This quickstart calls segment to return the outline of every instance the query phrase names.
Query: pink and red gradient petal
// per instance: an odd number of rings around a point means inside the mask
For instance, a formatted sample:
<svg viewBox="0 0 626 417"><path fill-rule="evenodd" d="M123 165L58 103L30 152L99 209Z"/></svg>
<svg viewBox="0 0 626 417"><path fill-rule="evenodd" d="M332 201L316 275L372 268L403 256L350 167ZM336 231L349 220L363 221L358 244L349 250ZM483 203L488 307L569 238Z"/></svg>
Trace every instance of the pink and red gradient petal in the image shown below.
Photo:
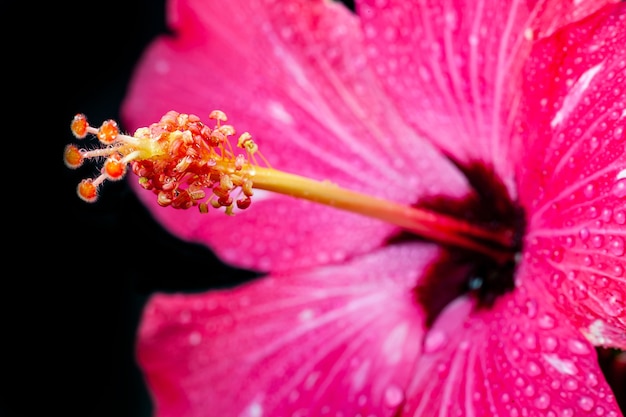
<svg viewBox="0 0 626 417"><path fill-rule="evenodd" d="M444 193L459 197L468 191L467 183L457 169L399 117L394 103L385 95L380 83L367 61L356 17L339 4L327 1L290 0L276 3L266 1L244 2L172 2L169 8L176 37L162 37L150 47L136 73L123 109L124 121L131 130L144 125L172 108L201 116L210 108L222 108L239 130L251 132L274 168L320 180L329 179L341 186L396 201L414 204L419 196ZM223 260L235 265L265 271L281 268L299 268L346 259L356 253L363 253L379 246L397 229L379 222L270 194L257 198L253 214L217 219L160 208L144 193L138 193L160 222L173 233L187 240L206 244L215 250Z"/></svg>
<svg viewBox="0 0 626 417"><path fill-rule="evenodd" d="M559 308L597 345L626 348L626 263L626 154L624 150L626 123L626 4L607 9L574 26L565 28L537 44L528 62L523 107L528 110L523 116L523 146L527 149L518 169L519 191L523 203L528 209L527 259L535 271L528 278L545 288Z"/></svg>
<svg viewBox="0 0 626 417"><path fill-rule="evenodd" d="M139 335L138 358L153 394L158 416L187 417L213 415L321 415L341 411L349 415L393 415L404 402L403 390L415 368L423 337L422 317L416 307L412 288L419 275L439 253L435 245L408 244L388 247L340 265L317 268L304 272L268 277L236 289L196 295L160 295L152 298L145 310Z"/></svg>

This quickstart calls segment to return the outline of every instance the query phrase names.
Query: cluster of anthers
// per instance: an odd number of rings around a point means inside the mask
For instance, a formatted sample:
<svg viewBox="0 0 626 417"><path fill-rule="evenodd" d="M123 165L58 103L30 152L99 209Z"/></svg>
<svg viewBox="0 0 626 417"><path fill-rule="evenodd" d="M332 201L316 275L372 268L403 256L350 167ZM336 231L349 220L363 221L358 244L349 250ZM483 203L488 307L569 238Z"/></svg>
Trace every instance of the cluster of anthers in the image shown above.
<svg viewBox="0 0 626 417"><path fill-rule="evenodd" d="M165 114L159 122L139 129L131 136L120 133L118 125L114 120L107 120L97 129L89 125L85 115L77 114L71 123L71 130L76 138L83 139L89 134L94 134L105 147L89 150L82 149L72 144L66 146L64 156L65 165L74 169L80 167L86 159L106 157L98 177L81 180L77 188L78 196L86 202L95 202L98 197L98 189L106 180L117 181L124 177L130 164L132 172L138 176L140 186L155 193L159 205L181 209L187 209L197 205L202 213L209 211L209 205L215 208L224 207L227 214L232 214L235 204L240 210L249 207L253 193L253 177L258 164L257 156L268 165L249 133L245 132L239 136L237 144L244 152L235 154L229 138L236 134L234 127L225 123L227 118L223 111L216 110L210 113L209 118L215 121L215 127L211 128L203 123L198 116L171 111Z"/></svg>

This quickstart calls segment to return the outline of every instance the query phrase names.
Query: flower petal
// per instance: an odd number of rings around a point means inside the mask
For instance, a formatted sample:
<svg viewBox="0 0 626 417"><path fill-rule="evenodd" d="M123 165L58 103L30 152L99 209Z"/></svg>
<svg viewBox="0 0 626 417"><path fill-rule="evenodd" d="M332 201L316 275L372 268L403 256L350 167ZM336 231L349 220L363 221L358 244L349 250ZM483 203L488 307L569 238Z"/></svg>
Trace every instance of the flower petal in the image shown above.
<svg viewBox="0 0 626 417"><path fill-rule="evenodd" d="M174 37L162 37L152 44L139 64L123 107L124 123L133 128L148 124L170 109L203 116L215 108L223 110L240 133L249 130L274 168L322 180L327 179L351 189L405 203L415 203L419 196L444 194L459 197L467 192L467 182L455 167L413 131L398 115L392 100L386 96L376 75L367 62L357 17L338 3L321 0L291 0L276 2L265 0L234 0L226 2L180 0L169 2L170 24L177 33ZM263 270L281 267L304 267L376 248L395 229L381 223L268 194L253 199L251 214L227 220L201 217L196 213L161 209L150 195L139 189L139 195L161 223L173 233L185 239L208 244L225 260L236 265ZM346 230L355 231L352 239L346 237ZM271 244L265 245L266 235L272 235Z"/></svg>
<svg viewBox="0 0 626 417"><path fill-rule="evenodd" d="M594 11L608 1L503 1L499 0L447 1L362 0L357 3L357 10L362 18L370 59L376 63L376 69L396 104L396 109L411 125L459 162L466 165L474 161L492 163L496 172L504 179L513 196L513 167L520 155L508 149L513 123L521 98L522 66L529 53L532 38L550 33L560 26Z"/></svg>
<svg viewBox="0 0 626 417"><path fill-rule="evenodd" d="M158 417L243 416L275 416L334 415L339 412L347 416L362 415L392 416L404 401L403 388L408 380L420 351L423 318L415 304L413 287L418 277L438 253L436 246L413 243L389 247L340 266L321 267L296 274L262 279L233 290L194 295L158 295L152 298L145 310L139 334L138 358L154 398Z"/></svg>
<svg viewBox="0 0 626 417"><path fill-rule="evenodd" d="M408 400L402 416L463 416L470 417L489 416L621 416L617 403L600 369L594 349L568 321L567 317L562 315L548 304L543 304L539 293L527 293L522 288L499 299L492 309L474 311L470 299L459 299L447 308L426 336L424 352L420 357L413 379L407 390Z"/></svg>
<svg viewBox="0 0 626 417"><path fill-rule="evenodd" d="M529 64L524 107L529 111L524 117L533 122L523 126L526 150L519 172L521 198L529 216L526 252L534 270L526 279L541 280L559 306L596 345L626 348L626 149L625 145L626 111L626 5L621 3L568 28L537 44Z"/></svg>

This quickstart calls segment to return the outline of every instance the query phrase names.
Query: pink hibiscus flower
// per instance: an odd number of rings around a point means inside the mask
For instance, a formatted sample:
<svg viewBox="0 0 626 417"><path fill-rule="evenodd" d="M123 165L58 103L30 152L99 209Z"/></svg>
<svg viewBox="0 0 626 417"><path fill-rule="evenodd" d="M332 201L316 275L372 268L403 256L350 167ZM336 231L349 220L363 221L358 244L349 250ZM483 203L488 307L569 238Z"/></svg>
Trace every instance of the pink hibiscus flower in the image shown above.
<svg viewBox="0 0 626 417"><path fill-rule="evenodd" d="M138 338L138 357L160 416L541 416L622 415L601 370L594 346L626 348L626 159L624 127L626 123L626 4L613 1L452 1L360 0L353 14L341 4L322 0L231 0L227 2L180 0L169 2L169 22L176 35L159 38L141 61L124 106L125 124L133 128L150 124L172 108L190 114L206 114L216 107L224 110L240 131L250 131L273 167L436 215L444 229L417 237L395 218L364 216L280 194L254 190L251 207L226 217L221 210L179 210L138 186L138 193L155 217L177 237L207 245L230 264L262 272L267 276L237 288L192 295L154 295L146 307ZM450 217L488 233L458 242ZM106 164L110 179L123 175L121 164L140 155L129 153ZM106 143L118 131L108 123L102 135ZM67 155L70 164L83 160L75 147ZM95 197L97 186L83 186L83 197ZM188 207L190 199L173 205Z"/></svg>

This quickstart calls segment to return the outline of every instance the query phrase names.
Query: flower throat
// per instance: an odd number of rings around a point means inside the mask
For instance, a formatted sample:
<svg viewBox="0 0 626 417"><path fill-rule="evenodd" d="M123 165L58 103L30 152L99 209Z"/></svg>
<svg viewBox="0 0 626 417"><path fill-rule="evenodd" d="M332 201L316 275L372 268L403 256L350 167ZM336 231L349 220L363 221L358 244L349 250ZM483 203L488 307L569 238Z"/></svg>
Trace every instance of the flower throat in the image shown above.
<svg viewBox="0 0 626 417"><path fill-rule="evenodd" d="M86 151L73 144L66 146L64 156L66 166L77 169L86 159L106 158L97 178L84 179L77 187L77 195L86 202L96 202L101 185L106 181L116 181L124 177L129 166L143 188L153 193L159 205L183 210L195 208L201 213L222 208L228 216L249 208L252 203L255 188L288 195L375 218L395 225L405 232L398 238L409 236L440 243L447 249L451 261L433 268L432 276L436 276L437 269L457 266L467 269L457 286L456 295L470 291L478 295L481 305L486 305L496 296L513 288L513 275L517 255L521 250L521 238L523 230L523 214L511 201L505 189L487 169L477 164L463 170L475 192L463 201L447 201L444 197L424 199L413 207L348 190L328 181L318 181L273 169L249 133L245 132L234 139L236 131L222 111L216 110L209 114L210 125L203 122L198 116L171 111L150 126L137 129L133 136L121 134L115 121L107 120L98 128L92 127L83 114L76 115L71 123L71 130L77 139L82 140L89 134L95 135L104 147ZM422 303L434 318L440 311L439 304ZM428 284L423 293L428 294L436 285ZM440 279L439 283L446 288L451 284Z"/></svg>

